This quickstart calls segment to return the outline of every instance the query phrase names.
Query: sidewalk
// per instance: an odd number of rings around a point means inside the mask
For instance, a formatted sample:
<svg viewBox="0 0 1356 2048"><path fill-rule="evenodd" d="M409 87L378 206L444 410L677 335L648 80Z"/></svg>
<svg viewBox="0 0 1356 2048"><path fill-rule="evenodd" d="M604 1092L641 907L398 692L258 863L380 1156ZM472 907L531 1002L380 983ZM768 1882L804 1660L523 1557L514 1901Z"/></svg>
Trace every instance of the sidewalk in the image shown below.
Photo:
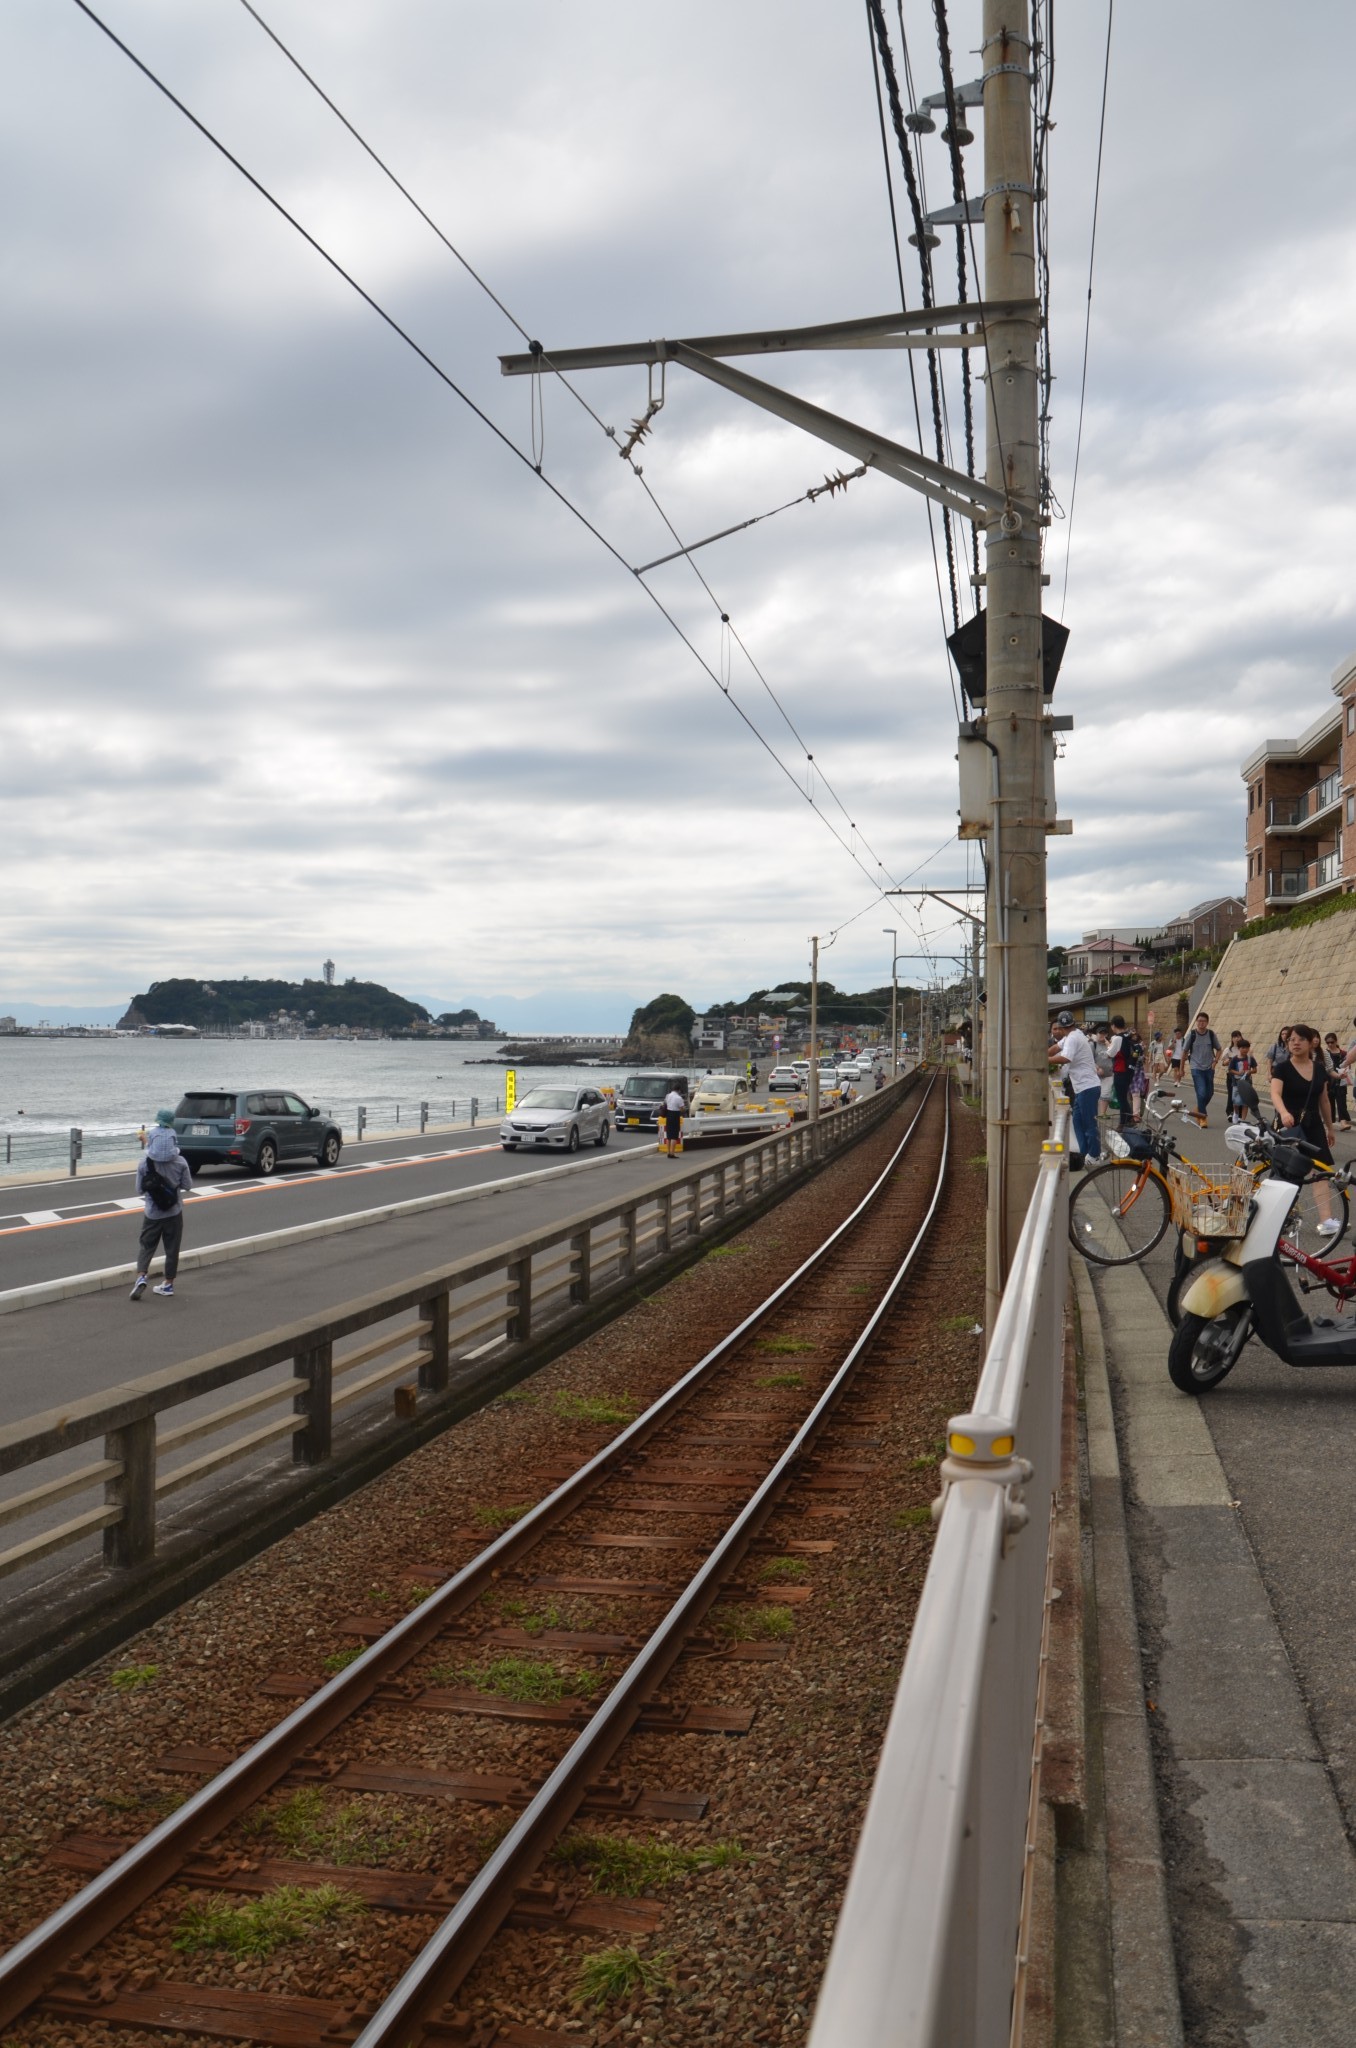
<svg viewBox="0 0 1356 2048"><path fill-rule="evenodd" d="M1214 2048L1349 2048L1356 2039L1356 1861L1347 1829L1356 1781L1356 1509L1347 1475L1356 1459L1356 1373L1296 1373L1254 1342L1218 1390L1198 1401L1177 1393L1166 1376L1165 1252L1141 1267L1102 1269L1072 1259L1086 1409L1096 1656L1088 1777L1105 1785L1102 1904L1110 1981L1107 2022L1071 2032L1069 2040ZM1069 1911L1090 1886L1075 1857L1065 1885L1065 1944ZM1187 1147L1202 1160L1222 1149L1222 1132Z"/></svg>

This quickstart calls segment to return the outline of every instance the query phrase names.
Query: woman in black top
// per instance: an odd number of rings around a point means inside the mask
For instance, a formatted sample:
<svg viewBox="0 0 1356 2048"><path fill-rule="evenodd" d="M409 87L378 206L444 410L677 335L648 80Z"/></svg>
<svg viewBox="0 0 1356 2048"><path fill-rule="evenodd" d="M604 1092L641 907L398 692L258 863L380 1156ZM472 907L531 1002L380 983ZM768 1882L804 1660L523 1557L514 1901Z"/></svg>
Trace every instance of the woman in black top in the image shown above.
<svg viewBox="0 0 1356 2048"><path fill-rule="evenodd" d="M1304 1025L1290 1027L1288 1060L1275 1063L1269 1090L1282 1127L1297 1130L1310 1143L1319 1148L1319 1159L1330 1168L1333 1164L1332 1144L1334 1135L1328 1086L1329 1070L1323 1058L1320 1033ZM1314 1186L1315 1199L1321 1215L1320 1234L1331 1235L1340 1227L1332 1215L1328 1188L1321 1178Z"/></svg>

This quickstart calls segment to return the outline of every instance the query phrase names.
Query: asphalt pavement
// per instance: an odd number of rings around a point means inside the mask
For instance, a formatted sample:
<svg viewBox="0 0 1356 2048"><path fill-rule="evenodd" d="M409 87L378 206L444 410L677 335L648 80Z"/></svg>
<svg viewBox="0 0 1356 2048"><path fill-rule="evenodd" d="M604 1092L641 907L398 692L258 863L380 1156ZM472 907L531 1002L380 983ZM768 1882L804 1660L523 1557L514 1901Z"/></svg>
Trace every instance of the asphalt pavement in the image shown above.
<svg viewBox="0 0 1356 2048"><path fill-rule="evenodd" d="M559 1168L601 1156L591 1144L575 1156L556 1149L505 1154L495 1135L497 1124L423 1140L406 1138L347 1148L333 1171L293 1165L265 1181L226 1167L204 1167L186 1204L185 1249L226 1243L306 1223L331 1219L455 1189L496 1187L546 1168ZM99 1270L135 1258L142 1209L130 1171L6 1185L0 1196L0 1292ZM655 1147L653 1138L614 1133L610 1142L620 1150Z"/></svg>
<svg viewBox="0 0 1356 2048"><path fill-rule="evenodd" d="M1356 2004L1356 1517L1356 1367L1302 1370L1286 1366L1254 1338L1225 1382L1200 1399L1179 1395L1166 1378L1171 1233L1142 1266L1092 1273L1106 1338L1127 1484L1146 1688L1155 1735L1169 1894L1188 2042L1347 2048ZM1182 1150L1204 1167L1224 1163L1223 1116L1217 1103L1205 1133L1175 1127ZM1339 1133L1337 1163L1356 1158L1356 1139ZM1329 1297L1311 1294L1310 1312L1339 1313Z"/></svg>
<svg viewBox="0 0 1356 2048"><path fill-rule="evenodd" d="M464 1142L450 1149L442 1139L419 1155L382 1148L386 1156L352 1167L350 1153L335 1173L296 1172L259 1185L206 1176L222 1193L204 1193L186 1207L185 1250L456 1189L479 1190L480 1197L445 1207L385 1217L342 1231L181 1273L172 1301L148 1296L133 1305L122 1286L28 1307L0 1317L0 1416L11 1421L314 1314L534 1230L602 1201L663 1183L676 1167L657 1153L653 1136L614 1135L609 1148L570 1154L509 1155L469 1132ZM84 1220L21 1226L0 1238L6 1288L118 1265L135 1257L140 1214L104 1207L128 1195L128 1175L79 1188L100 1206ZM24 1213L52 1196L52 1184L24 1192ZM733 1148L704 1147L700 1157L714 1161Z"/></svg>

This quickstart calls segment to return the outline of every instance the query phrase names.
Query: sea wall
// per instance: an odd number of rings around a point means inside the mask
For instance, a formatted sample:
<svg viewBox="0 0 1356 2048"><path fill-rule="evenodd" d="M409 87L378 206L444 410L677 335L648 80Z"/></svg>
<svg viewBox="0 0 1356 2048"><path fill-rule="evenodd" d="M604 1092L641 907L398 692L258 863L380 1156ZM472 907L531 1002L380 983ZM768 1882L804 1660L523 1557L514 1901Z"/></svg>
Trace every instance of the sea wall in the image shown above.
<svg viewBox="0 0 1356 2048"><path fill-rule="evenodd" d="M1253 1054L1261 1060L1281 1024L1307 1023L1322 1032L1335 1031L1344 1046L1351 1041L1356 1008L1356 913L1341 912L1307 925L1232 942L1201 1001L1222 1041L1236 1027L1251 1041Z"/></svg>

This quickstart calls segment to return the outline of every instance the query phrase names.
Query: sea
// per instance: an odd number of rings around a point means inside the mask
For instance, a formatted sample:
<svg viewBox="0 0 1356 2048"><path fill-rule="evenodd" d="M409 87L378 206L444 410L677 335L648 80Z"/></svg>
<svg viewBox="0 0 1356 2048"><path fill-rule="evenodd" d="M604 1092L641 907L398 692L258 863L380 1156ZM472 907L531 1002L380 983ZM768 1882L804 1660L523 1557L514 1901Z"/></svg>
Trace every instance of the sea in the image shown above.
<svg viewBox="0 0 1356 2048"><path fill-rule="evenodd" d="M68 1167L71 1129L81 1131L81 1171L136 1156L138 1134L163 1106L173 1109L184 1092L201 1089L285 1088L338 1120L348 1142L356 1137L358 1105L365 1107L367 1134L419 1131L420 1102L427 1102L429 1126L471 1121L473 1101L477 1122L503 1111L506 1071L502 1064L473 1065L498 1053L493 1041L184 1040L132 1037L112 1039L0 1035L0 1173L21 1174ZM519 1071L518 1089L548 1081L611 1082L625 1076L627 1067L532 1066Z"/></svg>

